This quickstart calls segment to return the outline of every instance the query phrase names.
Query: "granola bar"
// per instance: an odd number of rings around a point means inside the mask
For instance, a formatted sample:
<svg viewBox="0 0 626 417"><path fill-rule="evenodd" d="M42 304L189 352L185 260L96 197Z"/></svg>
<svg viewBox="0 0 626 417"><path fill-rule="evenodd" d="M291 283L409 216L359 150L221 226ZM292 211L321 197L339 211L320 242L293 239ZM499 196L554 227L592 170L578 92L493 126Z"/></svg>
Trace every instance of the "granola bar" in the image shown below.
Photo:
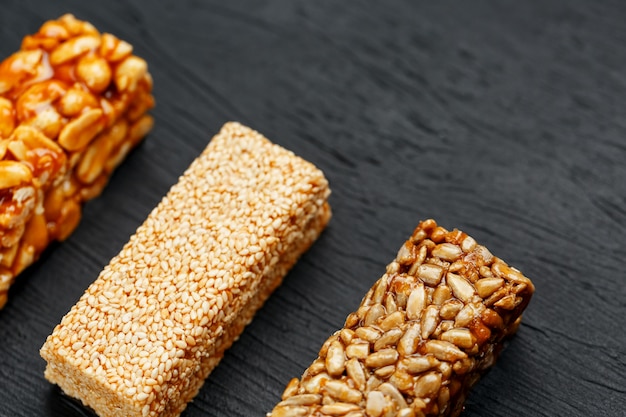
<svg viewBox="0 0 626 417"><path fill-rule="evenodd" d="M131 150L152 128L153 118L145 112L155 105L151 93L152 81L144 60L132 54L132 46L110 34L101 34L90 24L66 14L57 20L45 22L38 32L23 39L21 49L0 63L0 309L6 304L9 289L16 276L35 261L52 240L66 240L81 220L82 203L100 194L113 171Z"/></svg>
<svg viewBox="0 0 626 417"><path fill-rule="evenodd" d="M198 391L206 378L258 309L277 286L302 253L314 242L329 221L331 214L327 199L330 191L323 173L311 164L266 139L258 133L237 123L227 123L147 218L117 256L112 260L48 338L41 350L41 355L48 362L45 377L96 411L100 417L163 417L178 416Z"/></svg>
<svg viewBox="0 0 626 417"><path fill-rule="evenodd" d="M358 309L347 317L344 328L336 332L323 344L318 357L305 371L301 378L291 380L278 403L268 417L342 416L349 417L391 417L458 416L470 389L484 372L495 363L505 338L515 332L534 291L533 283L518 271L491 254L489 250L459 230L447 231L431 219L420 223L410 238L400 249L395 259L363 299Z"/></svg>

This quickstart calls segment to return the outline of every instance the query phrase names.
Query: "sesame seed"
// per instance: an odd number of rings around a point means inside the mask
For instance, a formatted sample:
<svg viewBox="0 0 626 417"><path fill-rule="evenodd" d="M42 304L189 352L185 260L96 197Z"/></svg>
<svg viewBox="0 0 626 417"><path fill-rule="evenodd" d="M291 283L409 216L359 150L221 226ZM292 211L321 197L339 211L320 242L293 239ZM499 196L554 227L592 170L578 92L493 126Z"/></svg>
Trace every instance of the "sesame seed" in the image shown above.
<svg viewBox="0 0 626 417"><path fill-rule="evenodd" d="M230 345L243 329L250 317L263 303L269 292L317 237L330 218L328 184L321 171L283 148L272 144L258 133L235 123L227 123L143 223L118 255L113 258L44 344L41 353L48 362L46 377L63 388L81 380L87 369L100 369L105 376L104 392L80 391L80 398L102 417L108 417L118 404L113 401L105 407L96 398L104 398L131 398L132 407L125 411L128 416L169 417L175 414L162 414L162 410L169 410L169 401L191 395L202 383L207 370L201 360L219 351L219 346ZM56 367L61 362L71 370L66 376Z"/></svg>

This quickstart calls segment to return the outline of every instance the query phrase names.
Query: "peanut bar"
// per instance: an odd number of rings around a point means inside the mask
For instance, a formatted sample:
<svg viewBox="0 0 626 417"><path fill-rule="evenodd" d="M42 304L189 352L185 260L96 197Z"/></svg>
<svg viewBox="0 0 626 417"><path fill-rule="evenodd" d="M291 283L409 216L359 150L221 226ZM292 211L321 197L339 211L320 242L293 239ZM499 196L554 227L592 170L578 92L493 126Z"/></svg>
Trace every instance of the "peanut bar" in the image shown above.
<svg viewBox="0 0 626 417"><path fill-rule="evenodd" d="M65 240L80 222L82 203L100 194L113 171L129 152L152 128L153 118L145 113L154 106L151 78L144 60L132 54L132 46L108 33L101 34L89 23L78 20L71 15L63 15L61 19L45 22L37 33L24 37L20 50L0 63L0 309L6 303L9 288L18 274L35 261L52 240Z"/></svg>
<svg viewBox="0 0 626 417"><path fill-rule="evenodd" d="M431 219L420 223L410 238L400 249L395 260L388 265L386 272L374 285L363 299L358 309L347 317L344 328L336 332L323 344L318 357L305 371L300 379L295 378L290 381L279 402L267 417L343 416L348 417L391 417L459 416L469 390L484 372L495 363L505 338L515 332L534 290L532 282L518 271L491 254L489 250L459 230L448 231Z"/></svg>
<svg viewBox="0 0 626 417"><path fill-rule="evenodd" d="M147 218L117 256L113 259L47 339L40 353L48 363L45 374L48 380L59 385L68 395L78 398L102 417L177 417L196 394L211 371L298 258L316 240L331 216L327 198L330 192L324 174L314 166L268 140L258 133L237 123L227 123Z"/></svg>

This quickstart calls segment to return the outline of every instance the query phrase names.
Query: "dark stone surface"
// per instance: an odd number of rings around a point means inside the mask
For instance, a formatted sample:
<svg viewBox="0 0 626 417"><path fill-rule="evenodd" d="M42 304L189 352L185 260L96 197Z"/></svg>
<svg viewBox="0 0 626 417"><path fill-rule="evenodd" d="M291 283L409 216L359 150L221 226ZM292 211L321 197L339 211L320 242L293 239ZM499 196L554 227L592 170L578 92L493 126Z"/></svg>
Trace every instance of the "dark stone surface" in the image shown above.
<svg viewBox="0 0 626 417"><path fill-rule="evenodd" d="M620 1L527 1L419 2L259 1L235 2L181 0L69 1L3 0L0 15L0 54L4 58L17 49L22 36L35 31L43 21L70 12L134 44L136 52L148 60L155 82L157 127L118 170L101 198L87 204L81 225L68 241L51 247L40 261L20 277L0 318L0 416L14 417L91 415L44 380L39 348L50 331L226 120L242 121L322 168L331 182L334 217L324 235L300 261L211 376L184 416L262 416L275 404L289 378L296 376L313 360L323 340L342 324L421 218L433 217L446 227L463 229L534 280L537 290L518 333L491 372L473 389L463 416L626 416L626 284L624 270L626 237L626 5Z"/></svg>

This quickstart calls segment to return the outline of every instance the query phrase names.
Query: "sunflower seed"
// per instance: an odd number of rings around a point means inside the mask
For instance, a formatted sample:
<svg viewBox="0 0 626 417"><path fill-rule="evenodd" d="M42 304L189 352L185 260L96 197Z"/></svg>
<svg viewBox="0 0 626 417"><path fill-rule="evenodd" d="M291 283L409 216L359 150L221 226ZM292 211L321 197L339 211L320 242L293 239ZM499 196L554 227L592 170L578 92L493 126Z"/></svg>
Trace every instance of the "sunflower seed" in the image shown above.
<svg viewBox="0 0 626 417"><path fill-rule="evenodd" d="M475 293L475 290L472 284L459 275L451 273L447 273L446 280L452 291L455 297L468 304L472 299Z"/></svg>
<svg viewBox="0 0 626 417"><path fill-rule="evenodd" d="M343 343L346 345L350 344L352 340L355 336L355 334L353 330L344 328L339 332L339 336Z"/></svg>
<svg viewBox="0 0 626 417"><path fill-rule="evenodd" d="M308 406L316 404L320 404L322 400L322 396L318 394L301 394L295 395L289 397L282 401L277 405L282 406L297 406L304 405Z"/></svg>
<svg viewBox="0 0 626 417"><path fill-rule="evenodd" d="M370 326L376 323L377 320L385 315L385 308L380 304L378 303L371 306L369 310L365 316L363 324L366 326Z"/></svg>
<svg viewBox="0 0 626 417"><path fill-rule="evenodd" d="M395 313L398 309L396 302L392 293L388 293L385 297L385 302L384 306L387 314Z"/></svg>
<svg viewBox="0 0 626 417"><path fill-rule="evenodd" d="M362 395L359 390L348 387L345 382L340 381L336 380L331 380L326 382L323 389L330 395L334 398L343 402L352 403L357 403L361 401Z"/></svg>
<svg viewBox="0 0 626 417"><path fill-rule="evenodd" d="M469 349L475 344L475 340L470 330L463 328L457 328L446 331L441 334L441 340L447 341L461 348Z"/></svg>
<svg viewBox="0 0 626 417"><path fill-rule="evenodd" d="M434 265L429 263L426 263L419 266L417 272L417 277L421 279L425 283L430 286L434 286L438 285L441 280L444 271L442 267L438 265Z"/></svg>
<svg viewBox="0 0 626 417"><path fill-rule="evenodd" d="M503 286L504 282L503 278L483 278L476 281L475 286L479 296L482 298L488 297Z"/></svg>
<svg viewBox="0 0 626 417"><path fill-rule="evenodd" d="M446 301L441 307L440 310L440 315L442 319L449 320L454 319L460 310L462 309L464 305L461 301L454 299Z"/></svg>
<svg viewBox="0 0 626 417"><path fill-rule="evenodd" d="M404 312L397 311L388 315L380 322L379 327L384 331L388 331L394 328L400 327L404 322Z"/></svg>
<svg viewBox="0 0 626 417"><path fill-rule="evenodd" d="M405 408L397 412L397 414L396 417L415 417L415 411L411 408Z"/></svg>
<svg viewBox="0 0 626 417"><path fill-rule="evenodd" d="M441 243L435 247L432 251L432 255L438 258L442 259L446 261L452 262L458 259L462 255L463 251L459 246L449 243Z"/></svg>
<svg viewBox="0 0 626 417"><path fill-rule="evenodd" d="M410 270L409 268L408 274L412 276L417 276L417 272L420 265L422 265L426 258L427 254L427 247L425 246L421 246L418 251L417 256L415 260L412 264Z"/></svg>
<svg viewBox="0 0 626 417"><path fill-rule="evenodd" d="M343 373L345 366L345 353L343 345L338 341L333 341L329 347L325 362L326 368L331 376L337 376Z"/></svg>
<svg viewBox="0 0 626 417"><path fill-rule="evenodd" d="M440 362L432 355L427 355L425 356L420 356L410 357L404 358L401 362L402 367L406 368L407 371L414 374L418 374L438 366Z"/></svg>
<svg viewBox="0 0 626 417"><path fill-rule="evenodd" d="M439 316L439 310L437 306L433 305L429 305L425 310L422 317L421 324L421 335L422 339L427 339L435 330L440 321Z"/></svg>
<svg viewBox="0 0 626 417"><path fill-rule="evenodd" d="M359 406L349 403L336 402L336 403L324 405L319 410L322 415L335 416L343 416L350 412L359 410Z"/></svg>
<svg viewBox="0 0 626 417"><path fill-rule="evenodd" d="M393 364L391 365L385 366L378 368L374 371L374 374L378 377L384 380L388 379L395 371L396 369L394 365Z"/></svg>
<svg viewBox="0 0 626 417"><path fill-rule="evenodd" d="M372 296L372 303L382 303L385 293L387 290L389 276L385 274L378 281L374 286L374 290Z"/></svg>
<svg viewBox="0 0 626 417"><path fill-rule="evenodd" d="M404 397L398 390L395 386L387 382L380 385L377 389L392 399L400 409L408 407L408 405Z"/></svg>
<svg viewBox="0 0 626 417"><path fill-rule="evenodd" d="M423 399L435 395L439 391L442 381L441 374L437 372L429 372L419 377L415 383L414 389L414 393L416 397Z"/></svg>
<svg viewBox="0 0 626 417"><path fill-rule="evenodd" d="M418 283L416 287L412 291L409 296L406 307L407 318L410 320L418 320L426 304L426 295L423 283Z"/></svg>
<svg viewBox="0 0 626 417"><path fill-rule="evenodd" d="M467 354L460 350L455 345L451 343L446 341L434 340L430 340L425 343L425 349L426 353L432 354L438 359L444 361L453 362L460 359L466 358Z"/></svg>
<svg viewBox="0 0 626 417"><path fill-rule="evenodd" d="M522 300L522 298L518 298L513 294L511 294L504 297L495 303L494 306L497 307L507 310L513 310L516 306L520 304Z"/></svg>
<svg viewBox="0 0 626 417"><path fill-rule="evenodd" d="M366 378L365 371L361 363L356 358L352 358L346 362L346 370L347 376L353 380L356 386L360 390L364 390L366 382Z"/></svg>
<svg viewBox="0 0 626 417"><path fill-rule="evenodd" d="M449 287L445 285L440 285L435 288L433 295L433 303L439 306L443 304L446 301L451 298L452 293Z"/></svg>
<svg viewBox="0 0 626 417"><path fill-rule="evenodd" d="M400 354L404 356L407 356L412 354L416 351L419 340L418 340L420 332L420 327L419 323L414 323L407 329L403 335L398 343L397 349Z"/></svg>
<svg viewBox="0 0 626 417"><path fill-rule="evenodd" d="M470 305L465 305L459 312L456 316L454 325L457 327L467 327L474 317L474 308Z"/></svg>
<svg viewBox="0 0 626 417"><path fill-rule="evenodd" d="M477 245L474 250L474 254L475 252L479 257L483 259L484 264L490 264L494 261L494 257L491 253L486 247L481 245Z"/></svg>
<svg viewBox="0 0 626 417"><path fill-rule="evenodd" d="M330 375L326 373L320 373L308 379L303 378L301 384L305 391L309 393L319 394L321 389L325 382L331 379Z"/></svg>
<svg viewBox="0 0 626 417"><path fill-rule="evenodd" d="M389 365L393 364L397 361L398 357L398 352L394 349L389 348L387 349L383 349L374 353L370 354L365 360L365 365L370 368L378 368Z"/></svg>
<svg viewBox="0 0 626 417"><path fill-rule="evenodd" d="M440 413L444 414L446 410L450 403L450 392L448 387L442 387L439 393L438 400L438 404L440 411ZM459 400L458 404L463 404L463 402L465 401Z"/></svg>
<svg viewBox="0 0 626 417"><path fill-rule="evenodd" d="M395 386L401 391L406 393L412 388L413 384L413 376L404 370L398 368L389 378L388 382Z"/></svg>
<svg viewBox="0 0 626 417"><path fill-rule="evenodd" d="M461 248L464 252L468 253L475 249L475 248L477 244L475 240L471 237L467 235L461 243Z"/></svg>
<svg viewBox="0 0 626 417"><path fill-rule="evenodd" d="M379 338L382 333L381 331L376 329L372 327L364 326L365 327L360 327L355 330L355 334L361 339L373 343Z"/></svg>
<svg viewBox="0 0 626 417"><path fill-rule="evenodd" d="M400 249L397 254L396 258L396 262L397 262L401 265L407 265L412 263L415 259L415 254L413 250L414 246L410 241L406 241L404 245Z"/></svg>
<svg viewBox="0 0 626 417"><path fill-rule="evenodd" d="M395 328L390 330L385 333L375 342L374 347L374 351L378 351L389 346L395 345L400 339L404 335L403 331L398 328Z"/></svg>
<svg viewBox="0 0 626 417"><path fill-rule="evenodd" d="M309 408L305 407L283 406L279 405L272 411L271 416L274 417L305 417L309 415Z"/></svg>
<svg viewBox="0 0 626 417"><path fill-rule="evenodd" d="M382 381L378 378L373 375L368 378L368 379L366 383L366 392L371 392L379 387L382 383Z"/></svg>
<svg viewBox="0 0 626 417"><path fill-rule="evenodd" d="M368 356L370 352L369 347L369 343L352 343L346 347L345 351L348 358L364 359Z"/></svg>
<svg viewBox="0 0 626 417"><path fill-rule="evenodd" d="M283 392L282 398L283 400L293 395L296 395L299 387L299 383L300 381L296 378L292 378L285 389L284 394Z"/></svg>
<svg viewBox="0 0 626 417"><path fill-rule="evenodd" d="M386 401L385 397L383 393L379 391L372 391L367 395L366 408L366 412L368 416L373 417L380 417L382 414L386 406Z"/></svg>

